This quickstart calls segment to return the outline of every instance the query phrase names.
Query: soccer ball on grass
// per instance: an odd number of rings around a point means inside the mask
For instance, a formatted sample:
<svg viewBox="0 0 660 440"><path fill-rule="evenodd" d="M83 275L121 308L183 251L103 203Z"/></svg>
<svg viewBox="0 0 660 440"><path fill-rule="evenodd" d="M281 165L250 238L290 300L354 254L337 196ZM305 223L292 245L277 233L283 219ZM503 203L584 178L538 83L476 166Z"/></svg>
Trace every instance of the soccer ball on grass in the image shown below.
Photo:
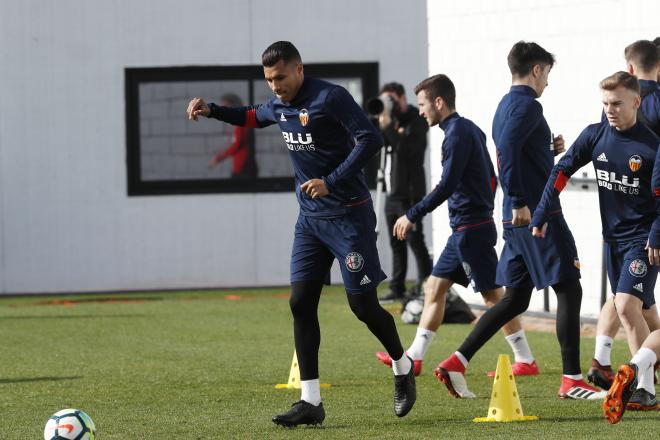
<svg viewBox="0 0 660 440"><path fill-rule="evenodd" d="M75 409L64 409L52 415L49 419L44 430L44 440L94 440L96 432L95 424L92 420L85 412Z"/></svg>

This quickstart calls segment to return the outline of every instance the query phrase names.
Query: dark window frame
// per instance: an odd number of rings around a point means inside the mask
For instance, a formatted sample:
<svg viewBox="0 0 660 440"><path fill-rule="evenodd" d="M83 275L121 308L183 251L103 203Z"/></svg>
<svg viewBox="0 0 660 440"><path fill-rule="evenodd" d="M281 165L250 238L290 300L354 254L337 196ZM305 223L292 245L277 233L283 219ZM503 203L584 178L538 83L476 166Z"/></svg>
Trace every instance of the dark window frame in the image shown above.
<svg viewBox="0 0 660 440"><path fill-rule="evenodd" d="M128 196L174 195L183 194L287 192L294 190L294 179L290 177L262 178L238 182L232 179L210 179L142 180L141 171L139 84L144 83L189 81L238 80L263 80L263 66L254 65L250 66L198 66L135 68L125 68L127 187ZM312 77L333 78L361 78L362 94L364 101L378 94L379 68L376 62L366 63L319 63L305 64L305 74ZM370 187L375 188L375 172L376 162L372 161L366 171ZM250 99L253 100L253 87L249 87Z"/></svg>

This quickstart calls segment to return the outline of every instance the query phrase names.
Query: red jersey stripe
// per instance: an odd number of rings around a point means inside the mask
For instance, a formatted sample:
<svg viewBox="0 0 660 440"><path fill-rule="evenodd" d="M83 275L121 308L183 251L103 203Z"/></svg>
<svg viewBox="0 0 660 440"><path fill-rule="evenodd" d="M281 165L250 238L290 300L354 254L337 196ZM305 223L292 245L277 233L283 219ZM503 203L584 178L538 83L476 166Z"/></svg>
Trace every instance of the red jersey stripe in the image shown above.
<svg viewBox="0 0 660 440"><path fill-rule="evenodd" d="M251 109L246 111L246 116L245 125L243 126L250 128L259 128L259 126L256 119L256 109Z"/></svg>
<svg viewBox="0 0 660 440"><path fill-rule="evenodd" d="M554 184L554 188L559 192L563 192L562 191L565 187L569 179L563 172L564 171L559 171L559 172L556 179Z"/></svg>

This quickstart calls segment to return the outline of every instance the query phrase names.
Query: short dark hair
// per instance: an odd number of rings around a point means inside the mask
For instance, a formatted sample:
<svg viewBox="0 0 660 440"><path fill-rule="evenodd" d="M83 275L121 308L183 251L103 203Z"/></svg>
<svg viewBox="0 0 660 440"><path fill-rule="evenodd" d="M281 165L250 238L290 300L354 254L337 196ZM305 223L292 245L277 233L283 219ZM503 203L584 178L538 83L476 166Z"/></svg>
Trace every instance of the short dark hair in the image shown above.
<svg viewBox="0 0 660 440"><path fill-rule="evenodd" d="M653 41L653 42L660 50L660 37L656 37Z"/></svg>
<svg viewBox="0 0 660 440"><path fill-rule="evenodd" d="M639 82L636 76L624 71L619 71L607 77L600 82L600 88L603 90L607 90L609 91L614 90L620 86L633 91L639 94L640 92L640 87Z"/></svg>
<svg viewBox="0 0 660 440"><path fill-rule="evenodd" d="M437 97L441 97L447 105L449 109L454 110L455 108L456 91L453 83L449 78L449 77L443 74L438 74L422 80L415 88L414 91L416 95L423 91L425 91L429 100L433 102Z"/></svg>
<svg viewBox="0 0 660 440"><path fill-rule="evenodd" d="M659 60L658 47L651 40L638 40L625 48L624 55L627 63L637 66L644 72L648 72L654 70L657 66Z"/></svg>
<svg viewBox="0 0 660 440"><path fill-rule="evenodd" d="M523 77L529 74L535 65L549 65L551 68L555 62L555 57L535 42L530 42L520 41L514 44L507 57L508 64L511 74L519 77Z"/></svg>
<svg viewBox="0 0 660 440"><path fill-rule="evenodd" d="M385 84L381 87L380 92L381 94L387 92L395 93L396 95L400 97L404 95L405 95L405 90L404 86L400 83L396 82L390 82Z"/></svg>
<svg viewBox="0 0 660 440"><path fill-rule="evenodd" d="M277 41L266 48L262 55L262 65L265 67L272 67L281 60L282 60L286 63L294 62L301 63L302 61L300 54L295 46L290 41Z"/></svg>

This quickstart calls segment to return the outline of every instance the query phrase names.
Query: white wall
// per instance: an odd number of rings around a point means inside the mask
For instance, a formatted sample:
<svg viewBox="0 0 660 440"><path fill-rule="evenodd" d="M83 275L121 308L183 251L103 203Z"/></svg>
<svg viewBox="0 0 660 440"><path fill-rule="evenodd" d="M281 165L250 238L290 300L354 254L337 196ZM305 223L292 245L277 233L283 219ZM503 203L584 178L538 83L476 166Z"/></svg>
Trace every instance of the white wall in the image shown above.
<svg viewBox="0 0 660 440"><path fill-rule="evenodd" d="M258 64L262 50L274 40L289 39L299 47L305 62L380 61L381 81L398 80L410 88L428 72L426 4L423 0L408 1L405 8L397 0L311 2L307 1L224 0L110 2L77 0L12 0L0 4L0 293L74 291L288 284L291 238L298 207L293 194L278 194L127 197L125 139L124 68L193 65L235 65ZM384 266L389 272L389 253L386 243L380 243Z"/></svg>
<svg viewBox="0 0 660 440"><path fill-rule="evenodd" d="M653 39L659 35L660 2L649 0L601 0L568 2L564 0L525 1L517 0L486 1L468 0L461 2L438 1L428 0L430 74L446 73L457 87L457 105L459 113L475 121L489 137L489 150L494 154L491 132L492 117L500 99L509 90L510 80L506 57L512 45L518 40L535 41L556 55L557 63L550 74L549 85L540 100L544 108L544 113L555 135L562 133L569 146L583 128L598 120L601 111L598 82L613 72L624 69L623 48L637 39ZM599 308L601 257L601 230L596 193L578 190L562 192L562 203L566 219L575 237L582 265L584 296L582 314L595 315ZM450 231L445 209L434 214L434 247L441 250ZM432 179L437 182L441 172L439 146L442 140L440 129L432 129ZM531 309L542 309L542 294L533 298ZM462 290L465 298L471 302L478 302L479 298ZM501 219L501 197L495 219Z"/></svg>

